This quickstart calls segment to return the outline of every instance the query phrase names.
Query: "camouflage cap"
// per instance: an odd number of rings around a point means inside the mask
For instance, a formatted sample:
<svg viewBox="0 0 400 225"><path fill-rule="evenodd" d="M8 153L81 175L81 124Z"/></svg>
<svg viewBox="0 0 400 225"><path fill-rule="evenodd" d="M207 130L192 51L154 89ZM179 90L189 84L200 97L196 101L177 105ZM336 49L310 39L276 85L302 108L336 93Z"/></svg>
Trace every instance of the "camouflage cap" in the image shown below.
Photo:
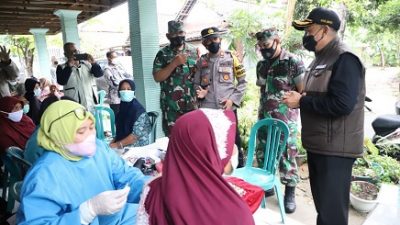
<svg viewBox="0 0 400 225"><path fill-rule="evenodd" d="M183 23L179 21L178 21L173 20L168 22L168 33L177 33L181 31L183 31Z"/></svg>
<svg viewBox="0 0 400 225"><path fill-rule="evenodd" d="M258 41L262 40L265 41L269 39L277 36L278 34L277 30L275 29L277 28L270 28L266 29L262 31L256 33L255 36Z"/></svg>

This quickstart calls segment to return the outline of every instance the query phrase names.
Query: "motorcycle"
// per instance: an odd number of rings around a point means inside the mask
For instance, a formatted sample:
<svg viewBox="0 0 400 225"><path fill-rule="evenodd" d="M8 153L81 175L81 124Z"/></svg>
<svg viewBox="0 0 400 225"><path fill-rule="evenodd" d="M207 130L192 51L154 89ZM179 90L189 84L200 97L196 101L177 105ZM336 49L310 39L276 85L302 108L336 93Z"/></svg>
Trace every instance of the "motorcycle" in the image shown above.
<svg viewBox="0 0 400 225"><path fill-rule="evenodd" d="M400 101L395 103L396 109L396 115L391 114L387 115L381 115L374 119L372 123L372 127L375 133L374 138L373 136L372 141L375 145L380 151L380 154L384 154L392 157L400 161ZM366 102L371 102L372 100L370 98L366 97ZM368 111L372 110L367 106L365 106Z"/></svg>
<svg viewBox="0 0 400 225"><path fill-rule="evenodd" d="M369 142L365 142L365 148L369 151L376 151L381 155L387 155L396 159L400 161L400 101L396 103L396 115L380 115L371 122L374 133L371 144L371 139ZM375 184L379 182L379 177L383 175L384 171L383 167L379 164L375 162L370 162L364 157L356 160L353 167L352 177L352 181L365 181L370 182ZM367 112L372 112L372 108L371 110L366 103L364 106ZM372 101L369 97L365 97L365 102L370 102Z"/></svg>

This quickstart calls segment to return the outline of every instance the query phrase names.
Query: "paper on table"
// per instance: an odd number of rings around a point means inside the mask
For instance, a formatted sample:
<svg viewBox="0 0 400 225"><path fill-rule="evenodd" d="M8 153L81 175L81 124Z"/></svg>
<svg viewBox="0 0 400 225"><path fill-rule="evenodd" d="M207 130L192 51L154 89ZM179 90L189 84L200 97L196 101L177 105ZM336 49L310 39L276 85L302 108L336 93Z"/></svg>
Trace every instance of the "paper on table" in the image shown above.
<svg viewBox="0 0 400 225"><path fill-rule="evenodd" d="M145 146L139 147L130 147L128 151L121 155L122 158L127 161L128 164L133 164L136 160L137 159L141 157L151 157L155 162L156 163L160 162L162 160L159 158L163 158L163 153L164 155L168 145L168 137L164 137L164 138L157 139L156 142Z"/></svg>

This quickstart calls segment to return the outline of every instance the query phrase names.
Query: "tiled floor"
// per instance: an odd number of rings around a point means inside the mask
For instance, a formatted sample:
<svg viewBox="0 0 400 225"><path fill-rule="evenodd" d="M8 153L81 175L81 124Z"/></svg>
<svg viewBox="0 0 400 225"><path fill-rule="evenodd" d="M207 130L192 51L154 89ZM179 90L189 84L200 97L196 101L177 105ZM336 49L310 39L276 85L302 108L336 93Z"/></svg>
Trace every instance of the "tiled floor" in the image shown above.
<svg viewBox="0 0 400 225"><path fill-rule="evenodd" d="M254 220L255 218L256 225L271 225L282 224L281 219L280 213L267 208L265 209L261 209L261 208L253 214ZM285 224L288 225L305 225L286 216L286 219Z"/></svg>
<svg viewBox="0 0 400 225"><path fill-rule="evenodd" d="M381 188L379 199L379 203L372 213L368 217L363 225L400 225L400 190L399 186L389 185L384 184Z"/></svg>
<svg viewBox="0 0 400 225"><path fill-rule="evenodd" d="M380 192L379 203L375 209L368 215L359 213L350 206L349 215L349 225L400 225L400 190L399 186L383 184ZM285 224L292 225L315 225L316 218L316 214L312 200L307 196L302 194L301 190L297 189L296 199L297 205L297 210L292 214L287 214L287 219ZM268 198L267 209L262 209L253 214L257 225L269 225L282 224L278 206L275 196L270 198Z"/></svg>

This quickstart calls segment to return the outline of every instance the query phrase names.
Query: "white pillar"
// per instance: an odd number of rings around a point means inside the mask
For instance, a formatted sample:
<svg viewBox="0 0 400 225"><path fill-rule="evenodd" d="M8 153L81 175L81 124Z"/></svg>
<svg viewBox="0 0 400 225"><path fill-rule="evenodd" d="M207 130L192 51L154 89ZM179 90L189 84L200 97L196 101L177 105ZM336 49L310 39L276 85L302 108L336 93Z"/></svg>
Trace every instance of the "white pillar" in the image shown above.
<svg viewBox="0 0 400 225"><path fill-rule="evenodd" d="M46 33L47 33L49 29L45 28L32 28L28 31L33 34L35 42L35 48L37 55L41 74L35 77L39 77L43 76L49 79L51 78L50 71L50 65L51 63L49 57L47 46L46 37Z"/></svg>
<svg viewBox="0 0 400 225"><path fill-rule="evenodd" d="M57 10L53 13L56 15L60 18L61 22L61 26L63 39L63 43L71 42L75 44L79 49L80 45L80 42L78 30L78 24L77 17L81 12L82 11L72 10Z"/></svg>

